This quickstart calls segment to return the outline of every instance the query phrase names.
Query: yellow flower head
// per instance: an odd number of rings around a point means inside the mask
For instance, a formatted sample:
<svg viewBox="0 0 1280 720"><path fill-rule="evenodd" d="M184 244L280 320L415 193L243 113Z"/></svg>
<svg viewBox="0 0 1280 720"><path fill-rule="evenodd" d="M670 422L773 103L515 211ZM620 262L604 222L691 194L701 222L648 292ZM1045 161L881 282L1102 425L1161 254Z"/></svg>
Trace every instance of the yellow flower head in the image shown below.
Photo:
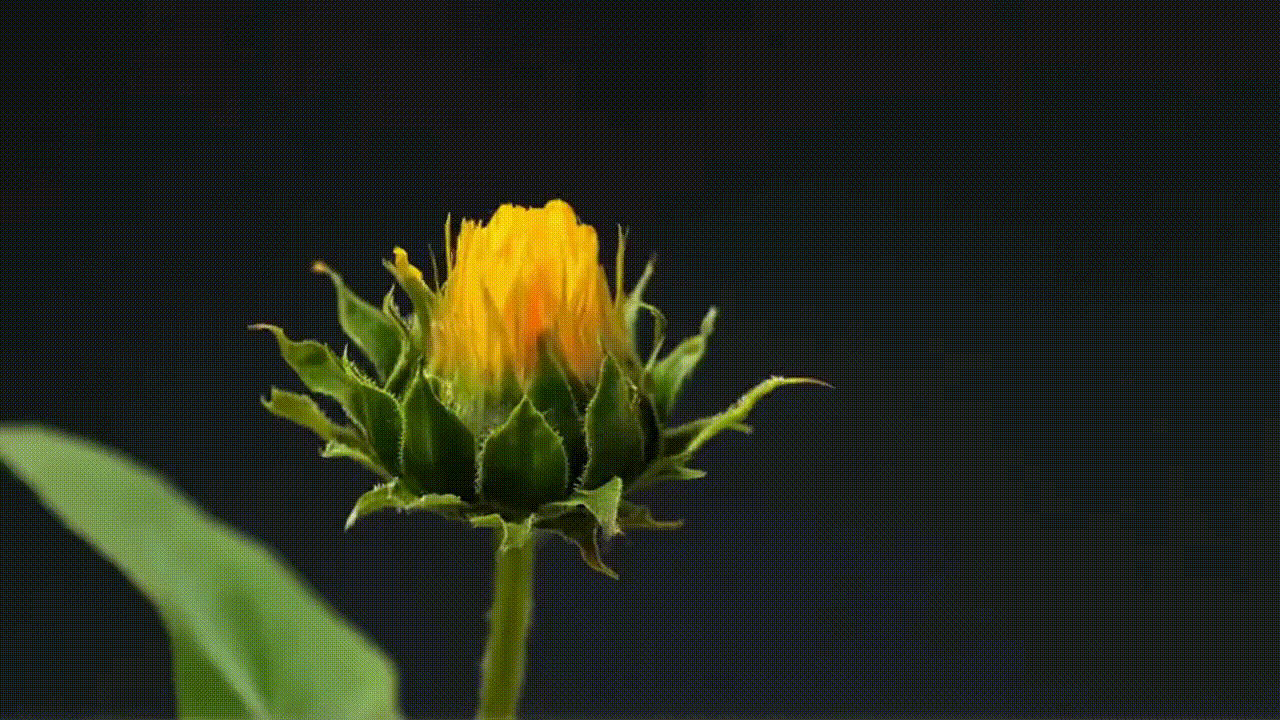
<svg viewBox="0 0 1280 720"><path fill-rule="evenodd" d="M526 208L508 204L499 207L487 224L463 220L454 249L446 238L447 278L437 297L430 321L430 364L433 374L483 386L498 387L511 375L525 383L538 364L540 343L545 336L562 355L566 370L584 382L594 383L605 350L616 348L624 337L615 299L611 297L598 256L597 234L591 226L579 224L571 207L564 201L554 199L541 208Z"/></svg>

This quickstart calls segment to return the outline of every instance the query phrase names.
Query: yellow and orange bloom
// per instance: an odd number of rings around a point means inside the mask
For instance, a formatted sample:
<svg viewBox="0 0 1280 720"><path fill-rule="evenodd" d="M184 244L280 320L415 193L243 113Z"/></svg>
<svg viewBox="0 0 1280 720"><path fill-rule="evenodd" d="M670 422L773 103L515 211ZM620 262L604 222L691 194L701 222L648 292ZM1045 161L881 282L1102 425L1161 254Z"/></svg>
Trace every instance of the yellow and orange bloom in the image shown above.
<svg viewBox="0 0 1280 720"><path fill-rule="evenodd" d="M584 383L594 384L605 351L626 352L616 298L611 296L598 256L598 239L593 227L579 223L569 204L555 199L541 208L526 208L508 204L501 206L487 223L463 220L453 250L446 240L447 276L430 319L430 373L472 386L500 385L510 373L525 384L538 364L539 342L548 337L562 354L568 370Z"/></svg>
<svg viewBox="0 0 1280 720"><path fill-rule="evenodd" d="M616 287L611 295L599 257L597 233L579 221L568 203L554 199L539 209L503 204L487 222L463 221L455 239L445 235L445 280L432 289L401 247L386 265L414 307L411 316L401 313L390 291L379 308L358 297L322 262L314 268L330 276L337 292L339 323L368 361L372 372L316 341L294 342L275 326L258 325L274 333L282 354L309 390L331 396L342 405L350 423L333 423L309 396L275 389L263 403L269 411L309 428L327 442L322 455L355 459L385 480L359 499L347 523L380 508L423 509L501 529L504 545L523 544L534 530L556 531L577 544L589 565L612 575L596 552L596 531L611 533L627 527L670 527L624 496L666 481L697 478L704 474L687 466L696 450L725 428L748 429L742 424L755 402L778 386L812 380L776 377L765 380L720 414L674 426L669 422L676 399L704 353L716 313L710 309L699 332L658 358L665 320L639 297L652 271L652 262L630 295L621 291L622 241L619 237ZM653 315L656 333L647 364L636 353L636 318L642 308Z"/></svg>

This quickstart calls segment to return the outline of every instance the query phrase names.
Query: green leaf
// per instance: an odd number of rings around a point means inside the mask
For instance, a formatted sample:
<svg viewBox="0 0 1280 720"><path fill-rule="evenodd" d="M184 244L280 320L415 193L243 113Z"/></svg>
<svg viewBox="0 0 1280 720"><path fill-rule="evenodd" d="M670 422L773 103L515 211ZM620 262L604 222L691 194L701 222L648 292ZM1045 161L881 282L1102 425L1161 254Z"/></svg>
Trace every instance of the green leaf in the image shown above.
<svg viewBox="0 0 1280 720"><path fill-rule="evenodd" d="M294 422L311 430L326 441L334 441L357 448L369 450L363 438L353 429L333 423L310 396L272 388L270 399L262 398L262 404L271 413Z"/></svg>
<svg viewBox="0 0 1280 720"><path fill-rule="evenodd" d="M249 718L253 716L226 680L195 643L190 632L177 621L168 617L162 617L169 639L176 711L178 718Z"/></svg>
<svg viewBox="0 0 1280 720"><path fill-rule="evenodd" d="M664 358L652 366L649 375L656 410L662 423L667 424L684 382L703 356L710 336L713 332L717 309L711 306L702 320L700 334L683 341Z"/></svg>
<svg viewBox="0 0 1280 720"><path fill-rule="evenodd" d="M378 510L390 507L406 511L419 509L434 511L443 515L450 516L471 506L457 496L450 494L430 494L418 495L396 482L389 482L376 486L362 495L357 501L345 523L344 529L349 530L359 518Z"/></svg>
<svg viewBox="0 0 1280 720"><path fill-rule="evenodd" d="M260 324L249 327L271 331L276 339L283 357L310 390L335 397L366 437L374 458L393 474L399 466L399 452L402 424L401 410L395 398L360 375L357 368L344 359L339 359L327 346L312 340L297 342L290 340L279 327Z"/></svg>
<svg viewBox="0 0 1280 720"><path fill-rule="evenodd" d="M429 380L419 372L413 379L404 399L405 424L401 458L401 467L405 478L410 479L421 489L434 493L449 493L465 498L473 498L476 475L476 442L470 430L440 402Z"/></svg>
<svg viewBox="0 0 1280 720"><path fill-rule="evenodd" d="M495 529L501 532L499 544L499 550L504 552L513 548L523 547L531 538L534 517L530 515L520 522L509 522L499 514L490 514L486 515L470 517L471 524L476 527L486 527Z"/></svg>
<svg viewBox="0 0 1280 720"><path fill-rule="evenodd" d="M528 513L547 502L563 498L567 492L568 464L566 453L559 437L526 396L512 411L506 422L495 430L486 440L480 453L477 489L483 498L501 509L516 513Z"/></svg>
<svg viewBox="0 0 1280 720"><path fill-rule="evenodd" d="M381 380L389 378L405 350L394 320L352 292L345 284L339 274L320 261L315 261L313 271L328 275L333 283L337 298L337 311L340 324L344 331L375 367Z"/></svg>
<svg viewBox="0 0 1280 720"><path fill-rule="evenodd" d="M595 518L584 510L575 510L568 513L537 522L537 528L555 531L578 547L582 558L589 567L617 581L619 575L604 563L600 557L596 534L598 524Z"/></svg>
<svg viewBox="0 0 1280 720"><path fill-rule="evenodd" d="M178 710L185 716L209 714L246 717L398 718L396 674L390 661L378 648L343 620L270 551L206 514L153 472L98 444L34 426L0 427L0 456L32 490L45 506L69 528L111 561L155 606L171 632Z"/></svg>
<svg viewBox="0 0 1280 720"><path fill-rule="evenodd" d="M593 490L575 489L572 495L566 500L549 503L539 509L539 516L546 519L566 513L580 507L585 509L593 515L607 536L618 533L618 508L623 488L622 479L616 478Z"/></svg>
<svg viewBox="0 0 1280 720"><path fill-rule="evenodd" d="M606 355L602 363L599 384L586 412L585 428L588 459L583 475L582 487L589 490L598 487L613 477L631 478L644 462L644 436L636 394L610 355Z"/></svg>

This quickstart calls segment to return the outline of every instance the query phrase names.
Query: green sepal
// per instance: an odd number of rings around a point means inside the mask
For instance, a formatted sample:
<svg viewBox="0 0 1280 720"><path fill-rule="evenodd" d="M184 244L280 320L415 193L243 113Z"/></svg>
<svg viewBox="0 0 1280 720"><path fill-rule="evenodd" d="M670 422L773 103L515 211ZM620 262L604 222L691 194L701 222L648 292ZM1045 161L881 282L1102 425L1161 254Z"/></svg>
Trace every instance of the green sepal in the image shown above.
<svg viewBox="0 0 1280 720"><path fill-rule="evenodd" d="M652 366L648 372L655 407L661 423L667 423L685 381L702 357L706 349L708 340L713 331L717 311L716 307L710 307L702 321L699 335L687 338L674 348L667 356Z"/></svg>
<svg viewBox="0 0 1280 720"><path fill-rule="evenodd" d="M644 367L645 373L644 377L648 378L652 369L655 365L659 353L664 343L667 326L667 320L664 314L653 305L643 302L639 305L649 312L654 323L651 347L649 356Z"/></svg>
<svg viewBox="0 0 1280 720"><path fill-rule="evenodd" d="M339 323L345 332L373 365L382 381L390 377L404 351L398 328L392 319L352 292L345 284L339 274L320 261L316 261L312 270L330 276L336 292Z"/></svg>
<svg viewBox="0 0 1280 720"><path fill-rule="evenodd" d="M623 318L626 330L631 338L633 345L638 345L639 339L637 335L637 321L639 309L643 303L642 296L655 268L657 258L651 257L637 282L630 292L624 297L623 306Z"/></svg>
<svg viewBox="0 0 1280 720"><path fill-rule="evenodd" d="M351 394L351 380L343 364L327 346L314 340L308 340L297 342L290 340L280 327L266 324L249 325L250 329L270 331L277 340L282 357L295 372L309 390L325 394L335 398L345 406Z"/></svg>
<svg viewBox="0 0 1280 720"><path fill-rule="evenodd" d="M360 496L355 503L344 524L344 530L349 530L359 518L381 509L389 507L400 507L417 497L398 482L392 481L377 485Z"/></svg>
<svg viewBox="0 0 1280 720"><path fill-rule="evenodd" d="M506 422L493 431L484 442L479 455L476 488L481 497L501 510L522 515L531 512L544 503L563 498L568 491L568 459L560 438L526 396L511 412Z"/></svg>
<svg viewBox="0 0 1280 720"><path fill-rule="evenodd" d="M642 390L638 398L638 410L643 433L645 450L644 463L649 463L661 454L660 452L663 438L662 433L663 428L657 417L653 404L651 396Z"/></svg>
<svg viewBox="0 0 1280 720"><path fill-rule="evenodd" d="M520 522L509 522L497 513L468 518L473 526L493 528L501 532L499 551L505 551L515 548L523 547L531 539L534 516L530 515Z"/></svg>
<svg viewBox="0 0 1280 720"><path fill-rule="evenodd" d="M401 442L404 426L404 416L400 405L389 393L373 385L357 381L353 385L349 410L353 420L363 428L377 460L394 475L399 475Z"/></svg>
<svg viewBox="0 0 1280 720"><path fill-rule="evenodd" d="M366 385L376 386L377 382L361 367L356 363L350 359L349 346L344 345L343 352L339 359L342 366L347 375L356 380Z"/></svg>
<svg viewBox="0 0 1280 720"><path fill-rule="evenodd" d="M742 396L729 408L717 415L701 419L673 430L683 445L681 449L672 451L655 461L627 488L627 492L640 491L671 480L694 479L706 475L703 471L691 469L683 466L699 448L717 434L729 428L743 429L743 423L750 411L759 400L774 389L786 385L809 383L831 386L823 381L809 378L795 378L773 377L760 383Z"/></svg>
<svg viewBox="0 0 1280 720"><path fill-rule="evenodd" d="M684 520L663 521L655 520L647 507L624 500L620 502L618 518L619 525L624 528L673 529L677 529L683 526Z"/></svg>
<svg viewBox="0 0 1280 720"><path fill-rule="evenodd" d="M593 516L607 537L618 533L618 510L623 488L622 479L616 478L593 490L575 489L572 495L566 500L548 503L539 509L538 516L544 519L549 519L569 512L579 507L585 509Z"/></svg>
<svg viewBox="0 0 1280 720"><path fill-rule="evenodd" d="M405 251L398 247L394 249L395 263L384 260L384 265L409 297L414 309L414 315L419 321L417 327L421 346L425 348L426 325L422 324L422 319L431 317L431 312L435 302L435 295L426 285L420 270L409 263Z"/></svg>
<svg viewBox="0 0 1280 720"><path fill-rule="evenodd" d="M672 481L699 479L706 476L706 472L698 469L686 467L685 463L691 458L687 456L665 456L656 460L626 488L627 493L635 492Z"/></svg>
<svg viewBox="0 0 1280 720"><path fill-rule="evenodd" d="M598 524L594 516L581 509L576 509L570 512L537 522L537 528L555 531L578 547L583 561L591 568L615 580L619 578L618 574L601 560L596 535Z"/></svg>
<svg viewBox="0 0 1280 720"><path fill-rule="evenodd" d="M416 355L411 357L407 356L402 364L398 365L396 369L388 380L385 387L386 391L394 397L402 399L409 385L421 368L422 357Z"/></svg>
<svg viewBox="0 0 1280 720"><path fill-rule="evenodd" d="M270 399L262 398L261 403L270 413L294 422L312 431L322 439L328 441L334 441L365 450L370 451L362 437L352 428L336 424L324 413L310 396L278 389L273 387Z"/></svg>
<svg viewBox="0 0 1280 720"><path fill-rule="evenodd" d="M707 419L706 423L689 442L681 456L689 457L709 440L724 430L741 424L758 401L773 390L786 385L803 384L816 384L831 387L828 383L813 378L789 378L774 376L760 383L740 397L731 407L720 413Z"/></svg>
<svg viewBox="0 0 1280 720"><path fill-rule="evenodd" d="M402 423L401 409L393 396L376 386L359 371L358 367L345 358L339 359L327 346L312 340L293 342L277 326L259 324L250 328L270 330L275 337L283 357L310 390L336 397L350 418L363 432L376 460L394 474L399 465L399 451Z"/></svg>
<svg viewBox="0 0 1280 720"><path fill-rule="evenodd" d="M552 362L561 369L561 375L565 380L573 399L575 410L584 411L591 398L591 389L574 373L567 370L569 365L561 347L558 343L548 342L544 347ZM581 421L581 411L578 417Z"/></svg>
<svg viewBox="0 0 1280 720"><path fill-rule="evenodd" d="M345 523L344 529L348 531L360 517L384 508L395 508L402 511L415 510L431 510L450 517L471 506L457 496L450 494L432 494L418 495L398 482L394 481L376 486L362 495L355 504Z"/></svg>
<svg viewBox="0 0 1280 720"><path fill-rule="evenodd" d="M451 493L466 498L473 498L476 473L476 443L473 435L462 422L441 403L429 379L421 373L416 373L404 397L403 407L406 419L399 466L405 478L411 480L421 488L429 492Z"/></svg>
<svg viewBox="0 0 1280 720"><path fill-rule="evenodd" d="M581 487L589 490L598 487L612 477L631 478L644 462L644 433L639 414L638 398L611 355L606 354L603 360L595 395L588 405L584 422L588 459L583 474Z"/></svg>
<svg viewBox="0 0 1280 720"><path fill-rule="evenodd" d="M373 459L371 451L354 447L335 441L329 441L320 451L320 456L326 458L345 458L352 459L386 480L390 480L395 477L377 461Z"/></svg>
<svg viewBox="0 0 1280 720"><path fill-rule="evenodd" d="M529 382L527 396L537 410L542 413L547 422L560 436L567 448L582 439L582 421L577 408L573 391L562 365L555 356L550 337L544 334L538 341L539 350L538 365Z"/></svg>
<svg viewBox="0 0 1280 720"><path fill-rule="evenodd" d="M410 331L403 318L394 297L395 286L392 286L384 297L382 307L383 311L392 321L401 343L402 350L395 366L387 379L385 390L398 397L402 395L422 359L422 352L410 335Z"/></svg>
<svg viewBox="0 0 1280 720"><path fill-rule="evenodd" d="M410 328L404 315L401 311L395 297L396 284L392 284L389 288L382 301L382 312L389 317L398 328L402 340L407 340L413 342L409 332Z"/></svg>
<svg viewBox="0 0 1280 720"><path fill-rule="evenodd" d="M662 431L660 455L681 455L687 451L691 442L710 424L716 421L719 416L709 416L692 421L673 428L667 428ZM725 427L746 434L753 433L753 428L745 423L732 423Z"/></svg>

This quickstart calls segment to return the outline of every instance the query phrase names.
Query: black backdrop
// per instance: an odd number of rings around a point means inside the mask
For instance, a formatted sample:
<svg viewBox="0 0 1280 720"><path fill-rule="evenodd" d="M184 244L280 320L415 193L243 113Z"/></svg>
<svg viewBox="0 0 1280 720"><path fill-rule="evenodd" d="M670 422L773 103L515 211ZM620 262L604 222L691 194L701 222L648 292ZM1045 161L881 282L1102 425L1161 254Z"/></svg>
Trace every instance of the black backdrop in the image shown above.
<svg viewBox="0 0 1280 720"><path fill-rule="evenodd" d="M757 407L754 437L721 437L700 455L709 477L649 496L656 515L688 520L679 533L637 532L610 550L620 582L592 573L558 540L541 555L525 712L533 716L802 716L880 713L1276 713L1277 521L1274 86L1249 59L1223 60L1251 31L1193 16L1107 22L1079 37L1032 13L1000 12L967 29L851 23L811 10L543 9L521 17L468 5L447 16L337 19L312 11L117 17L82 12L21 28L21 102L8 106L3 262L0 420L40 420L115 445L165 473L208 510L270 545L397 660L410 716L464 716L472 712L487 590L488 539L430 516L374 516L344 534L341 521L372 477L341 461L321 461L314 439L257 406L271 385L298 389L267 336L244 330L260 320L340 345L329 284L307 268L322 257L367 297L381 297L391 246L439 249L443 217L485 217L497 204L564 198L599 231L610 259L615 222L633 227L626 273L633 281L650 252L660 257L651 297L683 337L712 303L723 311L713 346L678 414L687 418L717 410L769 373L815 375L836 388L786 388ZM141 597L4 474L3 716L161 715L172 712L163 630Z"/></svg>

